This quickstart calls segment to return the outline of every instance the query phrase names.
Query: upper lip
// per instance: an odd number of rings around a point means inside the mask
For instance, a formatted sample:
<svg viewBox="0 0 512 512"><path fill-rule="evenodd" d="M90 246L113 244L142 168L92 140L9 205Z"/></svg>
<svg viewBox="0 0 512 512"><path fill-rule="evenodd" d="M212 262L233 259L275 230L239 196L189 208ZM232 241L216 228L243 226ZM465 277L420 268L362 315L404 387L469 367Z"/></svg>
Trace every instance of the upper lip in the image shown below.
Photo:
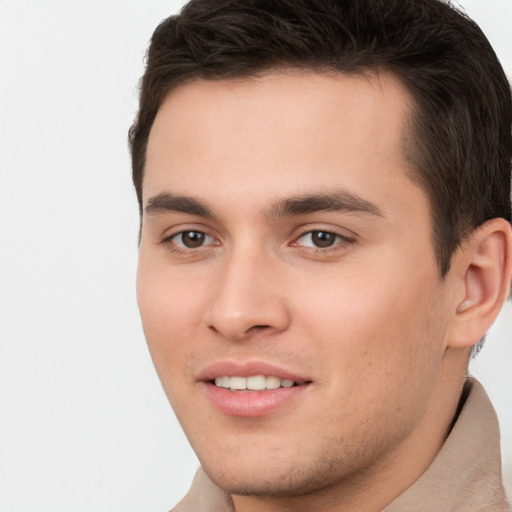
<svg viewBox="0 0 512 512"><path fill-rule="evenodd" d="M260 361L249 361L243 362L226 360L213 363L206 367L199 375L198 380L207 382L213 380L217 377L226 376L234 376L247 377L259 375L272 376L285 380L291 380L299 384L307 383L312 381L308 377L274 364Z"/></svg>

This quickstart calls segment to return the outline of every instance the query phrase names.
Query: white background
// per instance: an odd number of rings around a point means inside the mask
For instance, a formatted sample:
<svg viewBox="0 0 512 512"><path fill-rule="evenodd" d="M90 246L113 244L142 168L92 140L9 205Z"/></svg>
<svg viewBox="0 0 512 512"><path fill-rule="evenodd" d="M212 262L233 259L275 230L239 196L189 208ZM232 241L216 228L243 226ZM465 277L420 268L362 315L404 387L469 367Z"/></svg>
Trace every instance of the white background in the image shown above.
<svg viewBox="0 0 512 512"><path fill-rule="evenodd" d="M134 282L137 253L138 212L131 182L126 133L136 111L136 86L143 69L143 56L150 36L157 23L180 7L182 2L158 0L0 0L0 512L166 512L186 491L197 464L161 390L146 348L136 307ZM509 302L472 370L482 379L498 410L502 424L509 483L512 478L512 307ZM512 0L468 0L462 3L488 34L510 76L512 72Z"/></svg>

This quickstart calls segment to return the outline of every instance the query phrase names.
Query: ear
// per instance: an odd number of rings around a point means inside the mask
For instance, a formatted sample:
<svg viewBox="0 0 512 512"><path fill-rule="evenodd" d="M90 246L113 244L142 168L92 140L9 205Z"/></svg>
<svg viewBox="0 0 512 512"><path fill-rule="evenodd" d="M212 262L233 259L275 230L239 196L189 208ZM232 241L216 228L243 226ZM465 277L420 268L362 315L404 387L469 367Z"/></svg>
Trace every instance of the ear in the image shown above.
<svg viewBox="0 0 512 512"><path fill-rule="evenodd" d="M484 336L497 317L507 296L510 285L512 269L512 232L510 224L504 219L496 218L488 221L478 228L462 246L452 260L452 267L449 273L454 281L456 291L454 298L449 328L448 346L459 348L470 348Z"/></svg>

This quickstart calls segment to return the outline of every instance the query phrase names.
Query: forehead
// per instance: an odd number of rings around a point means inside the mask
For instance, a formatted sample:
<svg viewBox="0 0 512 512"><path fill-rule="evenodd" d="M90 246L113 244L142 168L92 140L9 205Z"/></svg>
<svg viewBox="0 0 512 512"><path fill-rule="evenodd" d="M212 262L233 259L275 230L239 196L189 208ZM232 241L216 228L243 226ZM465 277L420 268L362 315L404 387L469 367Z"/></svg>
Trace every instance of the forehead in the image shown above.
<svg viewBox="0 0 512 512"><path fill-rule="evenodd" d="M214 189L220 201L224 190L228 190L225 198L232 200L237 191L246 196L250 190L260 197L267 195L271 186L275 195L301 193L303 188L311 190L323 186L343 187L358 193L363 189L376 197L381 196L398 181L408 180L409 167L403 155L404 131L412 100L401 82L390 73L348 75L337 72L322 73L289 70L270 73L254 78L212 81L198 79L179 86L168 95L159 109L149 137L143 193L144 202L163 191L190 194L190 190L203 191L206 184ZM386 188L379 186L385 182Z"/></svg>
<svg viewBox="0 0 512 512"><path fill-rule="evenodd" d="M164 130L171 143L171 137L180 137L182 143L189 129L195 132L202 128L206 131L228 125L234 129L241 128L240 135L250 128L254 135L272 129L276 135L278 130L300 127L301 121L311 125L313 121L319 122L329 129L339 130L340 126L333 122L342 116L345 125L350 125L352 129L375 127L368 135L385 135L376 133L382 127L377 123L384 119L388 126L387 135L400 135L413 100L400 80L389 72L370 72L358 74L348 74L334 71L322 73L303 70L289 69L273 72L268 72L256 77L230 79L217 81L197 79L180 84L167 95L160 107L150 133L149 143Z"/></svg>

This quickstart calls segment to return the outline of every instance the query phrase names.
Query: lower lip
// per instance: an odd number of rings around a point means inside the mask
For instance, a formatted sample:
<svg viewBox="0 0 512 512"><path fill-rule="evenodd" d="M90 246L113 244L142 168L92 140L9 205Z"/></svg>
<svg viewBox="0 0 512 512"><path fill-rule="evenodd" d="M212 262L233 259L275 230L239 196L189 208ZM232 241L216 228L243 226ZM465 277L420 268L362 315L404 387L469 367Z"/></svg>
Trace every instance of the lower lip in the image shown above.
<svg viewBox="0 0 512 512"><path fill-rule="evenodd" d="M224 388L218 387L211 383L205 381L204 386L206 394L216 407L223 413L230 416L247 417L254 417L263 416L271 413L294 400L306 390L309 386L308 384L284 388L279 388L271 390L243 392L231 391Z"/></svg>

